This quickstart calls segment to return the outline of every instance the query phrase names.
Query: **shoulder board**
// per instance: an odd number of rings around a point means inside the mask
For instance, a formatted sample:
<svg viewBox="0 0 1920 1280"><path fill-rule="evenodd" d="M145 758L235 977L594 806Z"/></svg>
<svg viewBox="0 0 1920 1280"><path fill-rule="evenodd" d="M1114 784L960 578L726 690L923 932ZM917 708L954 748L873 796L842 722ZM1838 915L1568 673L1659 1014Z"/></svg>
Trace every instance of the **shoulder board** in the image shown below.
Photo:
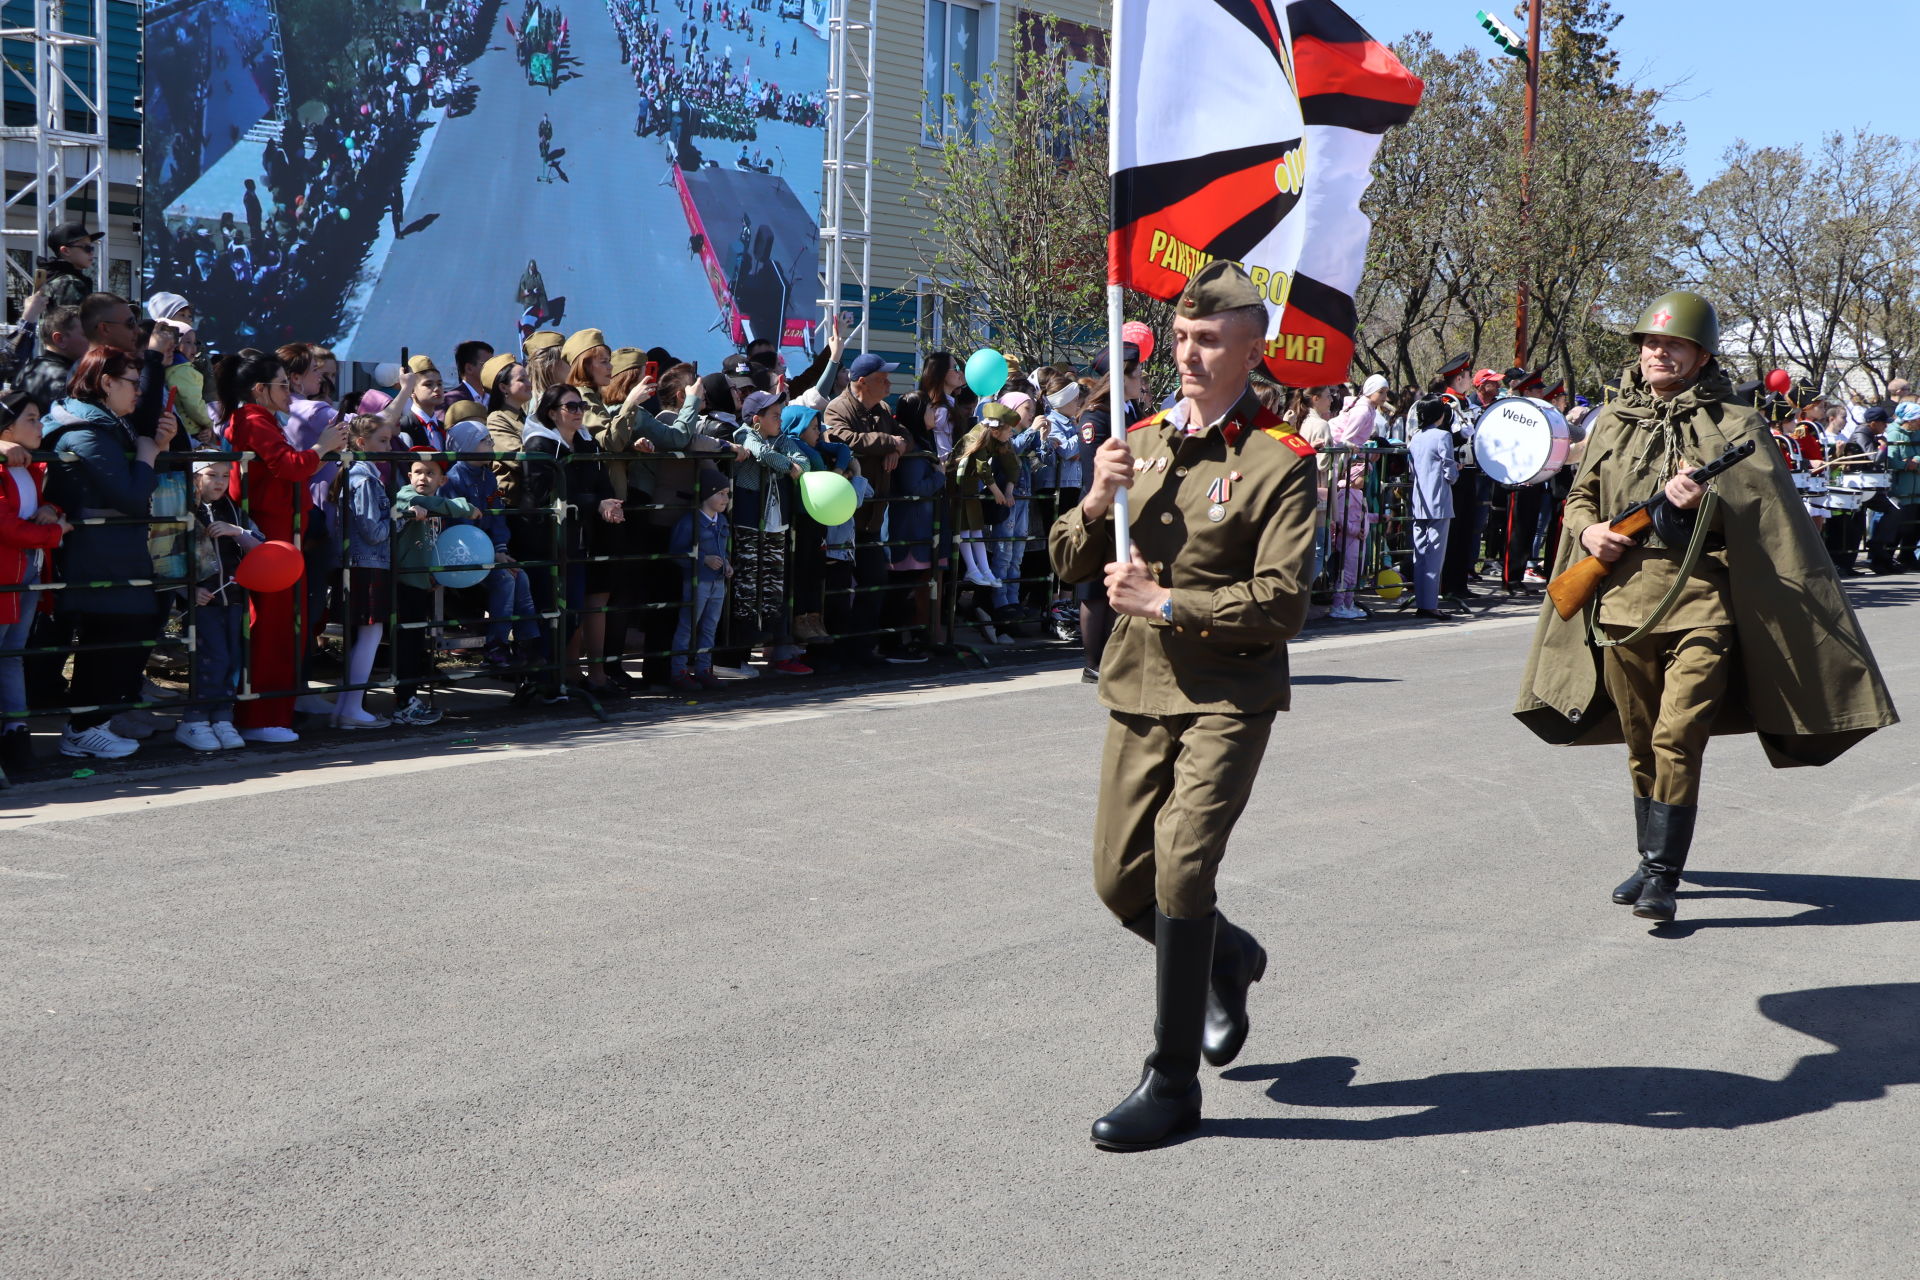
<svg viewBox="0 0 1920 1280"><path fill-rule="evenodd" d="M1264 427L1260 429L1267 435L1284 445L1302 457L1315 457L1317 450L1289 427Z"/></svg>
<svg viewBox="0 0 1920 1280"><path fill-rule="evenodd" d="M1157 426L1163 423L1168 416L1168 412L1163 410L1140 420L1128 428L1129 433L1151 426Z"/></svg>

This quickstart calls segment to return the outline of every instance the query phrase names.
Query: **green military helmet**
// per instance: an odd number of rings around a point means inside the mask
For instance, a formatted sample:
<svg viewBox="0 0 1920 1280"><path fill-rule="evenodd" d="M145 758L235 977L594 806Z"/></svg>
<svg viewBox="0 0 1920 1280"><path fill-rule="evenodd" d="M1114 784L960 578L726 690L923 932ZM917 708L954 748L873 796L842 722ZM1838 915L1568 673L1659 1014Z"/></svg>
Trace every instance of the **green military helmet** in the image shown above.
<svg viewBox="0 0 1920 1280"><path fill-rule="evenodd" d="M1660 296L1647 307L1630 333L1635 338L1650 334L1679 337L1695 342L1710 355L1717 355L1720 332L1720 322L1714 305L1700 294L1684 290L1675 290Z"/></svg>

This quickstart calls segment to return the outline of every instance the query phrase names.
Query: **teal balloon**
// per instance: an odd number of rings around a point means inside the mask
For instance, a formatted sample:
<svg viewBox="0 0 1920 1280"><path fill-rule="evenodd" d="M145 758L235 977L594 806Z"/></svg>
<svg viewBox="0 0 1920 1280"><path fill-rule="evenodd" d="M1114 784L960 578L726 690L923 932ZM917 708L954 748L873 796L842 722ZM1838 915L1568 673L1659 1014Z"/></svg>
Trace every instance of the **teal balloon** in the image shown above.
<svg viewBox="0 0 1920 1280"><path fill-rule="evenodd" d="M1003 354L991 349L981 349L970 356L966 364L965 373L966 382L976 395L983 399L997 395L1006 385L1009 375L1009 365Z"/></svg>
<svg viewBox="0 0 1920 1280"><path fill-rule="evenodd" d="M475 586L482 582L495 565L495 549L492 540L487 534L472 524L462 523L444 527L435 544L434 555L436 564L447 566L434 574L436 581L443 586L458 588ZM450 566L473 566L469 568L454 568Z"/></svg>
<svg viewBox="0 0 1920 1280"><path fill-rule="evenodd" d="M802 502L809 515L821 525L830 527L843 524L852 518L858 505L857 495L849 481L837 473L821 471L803 473L799 480Z"/></svg>

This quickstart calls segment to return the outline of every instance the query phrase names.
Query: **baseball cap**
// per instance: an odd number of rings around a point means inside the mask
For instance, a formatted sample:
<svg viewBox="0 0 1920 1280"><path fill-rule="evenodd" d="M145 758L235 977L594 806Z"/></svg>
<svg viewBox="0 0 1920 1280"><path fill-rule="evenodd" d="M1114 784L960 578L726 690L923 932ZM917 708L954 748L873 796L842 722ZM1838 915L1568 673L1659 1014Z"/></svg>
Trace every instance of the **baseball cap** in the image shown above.
<svg viewBox="0 0 1920 1280"><path fill-rule="evenodd" d="M84 241L92 242L96 235L81 222L76 221L63 224L52 231L48 237L49 249L56 250Z"/></svg>
<svg viewBox="0 0 1920 1280"><path fill-rule="evenodd" d="M856 358L847 368L849 380L859 380L877 373L896 371L900 366L896 363L887 362L875 353L867 353Z"/></svg>
<svg viewBox="0 0 1920 1280"><path fill-rule="evenodd" d="M1889 415L1886 409L1877 405L1866 410L1862 418L1862 422L1879 422L1884 423L1889 421Z"/></svg>
<svg viewBox="0 0 1920 1280"><path fill-rule="evenodd" d="M770 407L780 402L780 397L774 393L765 391L756 391L746 397L741 409L743 418L753 418Z"/></svg>
<svg viewBox="0 0 1920 1280"><path fill-rule="evenodd" d="M1483 368L1474 375L1473 382L1476 387L1489 381L1498 382L1502 381L1502 374L1490 368Z"/></svg>

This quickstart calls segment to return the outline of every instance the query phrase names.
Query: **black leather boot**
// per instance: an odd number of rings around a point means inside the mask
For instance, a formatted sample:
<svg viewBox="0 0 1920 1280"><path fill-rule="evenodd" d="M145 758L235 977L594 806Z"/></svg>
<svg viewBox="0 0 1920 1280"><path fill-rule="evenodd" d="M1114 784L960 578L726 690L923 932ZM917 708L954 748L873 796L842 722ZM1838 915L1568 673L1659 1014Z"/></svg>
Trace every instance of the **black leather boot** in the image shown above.
<svg viewBox="0 0 1920 1280"><path fill-rule="evenodd" d="M1652 803L1650 798L1635 795L1634 802L1636 829L1636 848L1640 855L1640 863L1632 875L1612 891L1612 902L1622 905L1631 905L1638 900L1646 874L1647 854L1647 825L1649 809Z"/></svg>
<svg viewBox="0 0 1920 1280"><path fill-rule="evenodd" d="M1250 986L1264 977L1268 958L1264 949L1251 934L1216 913L1217 924L1202 1049L1206 1061L1215 1068L1224 1068L1238 1056L1250 1029L1247 1001Z"/></svg>
<svg viewBox="0 0 1920 1280"><path fill-rule="evenodd" d="M1636 917L1663 922L1673 921L1676 909L1673 894L1677 888L1689 853L1697 815L1697 806L1674 806L1654 802L1649 809L1643 886L1632 911Z"/></svg>
<svg viewBox="0 0 1920 1280"><path fill-rule="evenodd" d="M1201 1091L1198 1079L1204 1021L1214 951L1215 915L1186 920L1167 917L1155 911L1156 993L1155 1048L1148 1057L1138 1086L1116 1107L1093 1124L1091 1136L1096 1145L1113 1150L1139 1150L1156 1146L1198 1124L1201 1112Z"/></svg>

